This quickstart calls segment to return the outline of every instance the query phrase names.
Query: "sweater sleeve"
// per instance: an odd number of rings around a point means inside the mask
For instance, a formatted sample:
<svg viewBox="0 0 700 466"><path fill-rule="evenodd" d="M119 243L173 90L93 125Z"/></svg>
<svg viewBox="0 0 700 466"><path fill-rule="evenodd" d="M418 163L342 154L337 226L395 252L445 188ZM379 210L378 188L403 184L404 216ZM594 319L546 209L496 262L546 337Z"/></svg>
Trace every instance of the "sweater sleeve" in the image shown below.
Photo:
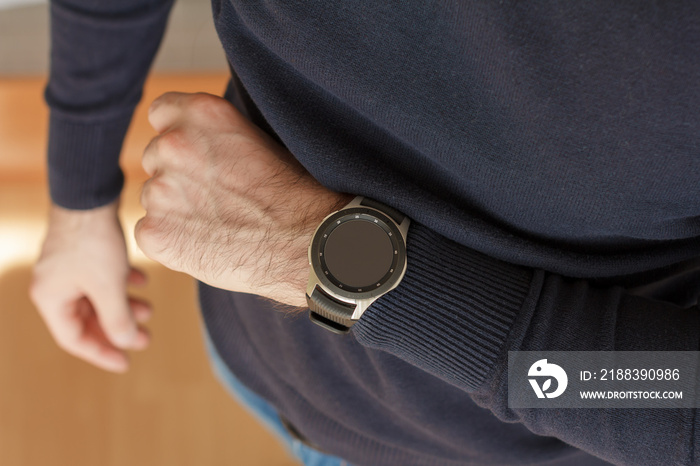
<svg viewBox="0 0 700 466"><path fill-rule="evenodd" d="M74 209L88 209L107 204L118 197L123 184L123 175L118 163L121 147L135 107L140 100L143 84L164 32L172 0L122 0L115 2L92 0L53 0L50 7L51 25L51 61L49 81L44 95L50 108L48 159L50 192L53 202L63 207Z"/></svg>
<svg viewBox="0 0 700 466"><path fill-rule="evenodd" d="M407 241L408 269L401 285L374 303L354 327L355 336L363 345L384 350L461 388L478 403L506 422L520 422L534 433L555 437L615 464L697 464L698 445L696 409L509 409L507 389L507 351L652 351L656 350L697 351L700 337L700 323L697 308L683 309L673 305L632 295L620 287L598 288L583 280L575 280L498 261L453 242L422 225L412 224Z"/></svg>

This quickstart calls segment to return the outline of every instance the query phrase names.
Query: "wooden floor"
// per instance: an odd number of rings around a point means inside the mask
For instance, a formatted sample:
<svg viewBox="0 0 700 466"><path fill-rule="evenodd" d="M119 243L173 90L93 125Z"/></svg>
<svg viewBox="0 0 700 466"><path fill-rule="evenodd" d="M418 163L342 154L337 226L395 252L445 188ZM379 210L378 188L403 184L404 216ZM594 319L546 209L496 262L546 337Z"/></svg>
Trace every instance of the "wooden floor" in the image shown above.
<svg viewBox="0 0 700 466"><path fill-rule="evenodd" d="M202 343L201 327L192 280L148 261L135 247L129 233L130 252L135 263L148 271L151 284L141 293L154 303L155 314L149 326L154 337L149 351L132 355L132 369L125 375L107 374L59 351L27 297L32 262L38 253L48 204L43 164L47 115L40 97L44 79L0 80L0 466L120 466L289 465L296 464L270 434L232 400L211 373ZM124 164L129 180L124 196L123 220L128 233L142 213L137 199L143 177L139 162L141 152L153 133L145 121L145 105L141 106L125 147ZM158 77L148 82L145 103L167 90L222 92L226 77L218 76Z"/></svg>

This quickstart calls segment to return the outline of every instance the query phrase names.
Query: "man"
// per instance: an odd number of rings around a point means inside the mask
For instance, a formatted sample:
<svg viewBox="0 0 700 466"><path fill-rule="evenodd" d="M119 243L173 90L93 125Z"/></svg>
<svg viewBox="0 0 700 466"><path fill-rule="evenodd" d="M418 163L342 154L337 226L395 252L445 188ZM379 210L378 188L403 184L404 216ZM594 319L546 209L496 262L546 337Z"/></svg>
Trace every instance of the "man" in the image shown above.
<svg viewBox="0 0 700 466"><path fill-rule="evenodd" d="M141 197L148 214L137 225L135 236L146 255L201 280L200 303L214 350L235 382L260 397L291 430L325 453L358 464L694 464L697 449L695 410L559 410L509 409L507 402L507 351L520 350L698 350L697 276L691 264L700 251L700 162L699 9L694 3L670 6L470 3L305 2L301 4L213 1L214 21L235 74L226 96L166 94L152 104L149 120L159 134L145 150L143 164L150 177ZM52 73L46 96L52 109L49 154L51 193L55 204L32 295L58 342L71 352L108 370L126 370L124 350L144 348L149 337L136 323L147 310L126 298L126 282L142 278L128 267L115 208L122 180L117 164L119 147L166 20L169 2L136 0L105 4L84 0L60 0L52 4ZM409 217L406 273L399 287L376 300L343 337L302 318L290 318L263 296L295 308L306 305L307 247L320 220L356 196L363 195Z"/></svg>

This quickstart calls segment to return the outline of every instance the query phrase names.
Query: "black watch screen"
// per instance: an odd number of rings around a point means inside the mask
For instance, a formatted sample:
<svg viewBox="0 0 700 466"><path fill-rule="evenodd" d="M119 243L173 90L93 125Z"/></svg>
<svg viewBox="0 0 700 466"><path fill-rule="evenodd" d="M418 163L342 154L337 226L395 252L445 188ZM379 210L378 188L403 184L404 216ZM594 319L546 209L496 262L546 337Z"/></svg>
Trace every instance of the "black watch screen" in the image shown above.
<svg viewBox="0 0 700 466"><path fill-rule="evenodd" d="M316 238L318 242L313 249L316 253L316 261L317 273L321 279L325 279L340 290L352 293L373 293L391 284L401 270L397 270L400 262L405 256L405 247L399 232L393 222L381 214L369 209L359 207L345 210L327 220L320 228Z"/></svg>

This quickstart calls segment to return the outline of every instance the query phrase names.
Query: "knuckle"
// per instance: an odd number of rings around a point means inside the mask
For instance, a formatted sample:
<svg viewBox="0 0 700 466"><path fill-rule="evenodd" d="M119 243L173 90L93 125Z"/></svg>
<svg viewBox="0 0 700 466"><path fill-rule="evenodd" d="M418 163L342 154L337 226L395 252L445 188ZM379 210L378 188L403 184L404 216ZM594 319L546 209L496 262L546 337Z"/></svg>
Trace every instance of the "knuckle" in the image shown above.
<svg viewBox="0 0 700 466"><path fill-rule="evenodd" d="M157 166L156 167L157 147L157 143L158 137L154 137L156 138L151 139L145 149L141 159L141 164L143 168L149 176L153 176L155 173Z"/></svg>
<svg viewBox="0 0 700 466"><path fill-rule="evenodd" d="M148 113L149 117L155 112L160 105L161 105L160 98L156 98L150 105L148 109Z"/></svg>
<svg viewBox="0 0 700 466"><path fill-rule="evenodd" d="M153 231L152 223L148 217L144 217L137 222L135 226L134 232L134 236L137 243L140 248L148 255L147 252L148 247Z"/></svg>
<svg viewBox="0 0 700 466"><path fill-rule="evenodd" d="M177 170L187 165L190 155L195 151L193 138L190 131L180 128L174 128L158 137L155 143L156 152L154 155L157 159L158 164ZM152 163L156 163L154 159Z"/></svg>
<svg viewBox="0 0 700 466"><path fill-rule="evenodd" d="M162 136L162 140L158 142L159 146L158 162L162 167L164 173L169 172L177 174L189 174L199 166L203 158L206 158L208 151L208 140L203 132L194 127L185 128L181 127L171 130Z"/></svg>
<svg viewBox="0 0 700 466"><path fill-rule="evenodd" d="M196 93L198 94L193 94L189 97L188 110L197 118L209 121L218 121L223 113L227 112L229 106L227 102L219 97L210 94L202 93Z"/></svg>
<svg viewBox="0 0 700 466"><path fill-rule="evenodd" d="M146 182L142 187L141 193L140 196L140 202L143 208L147 211L148 211L149 200L150 196L149 193L151 188L149 182Z"/></svg>
<svg viewBox="0 0 700 466"><path fill-rule="evenodd" d="M174 129L161 135L156 138L155 146L158 155L163 156L171 157L178 154L181 151L189 146L186 139L180 130Z"/></svg>
<svg viewBox="0 0 700 466"><path fill-rule="evenodd" d="M165 102L164 96L160 96L153 101L149 107L148 112L148 120L151 125L155 128L157 124L159 118L159 114Z"/></svg>
<svg viewBox="0 0 700 466"><path fill-rule="evenodd" d="M140 198L141 203L145 210L148 211L150 207L154 207L157 203L158 199L162 197L167 196L165 183L162 182L159 177L155 177L146 181L142 187Z"/></svg>
<svg viewBox="0 0 700 466"><path fill-rule="evenodd" d="M194 110L202 110L206 111L214 105L218 105L218 98L210 94L199 92L201 93L195 93L188 96L188 105Z"/></svg>
<svg viewBox="0 0 700 466"><path fill-rule="evenodd" d="M171 91L169 92L165 92L155 99L153 101L149 107L149 113L151 113L157 109L161 106L165 104L170 103L175 100L175 99L179 93L177 92Z"/></svg>
<svg viewBox="0 0 700 466"><path fill-rule="evenodd" d="M163 249L163 240L160 225L161 222L157 222L147 216L137 222L134 232L134 236L137 244L144 254L151 259L160 262L161 258L161 253Z"/></svg>

